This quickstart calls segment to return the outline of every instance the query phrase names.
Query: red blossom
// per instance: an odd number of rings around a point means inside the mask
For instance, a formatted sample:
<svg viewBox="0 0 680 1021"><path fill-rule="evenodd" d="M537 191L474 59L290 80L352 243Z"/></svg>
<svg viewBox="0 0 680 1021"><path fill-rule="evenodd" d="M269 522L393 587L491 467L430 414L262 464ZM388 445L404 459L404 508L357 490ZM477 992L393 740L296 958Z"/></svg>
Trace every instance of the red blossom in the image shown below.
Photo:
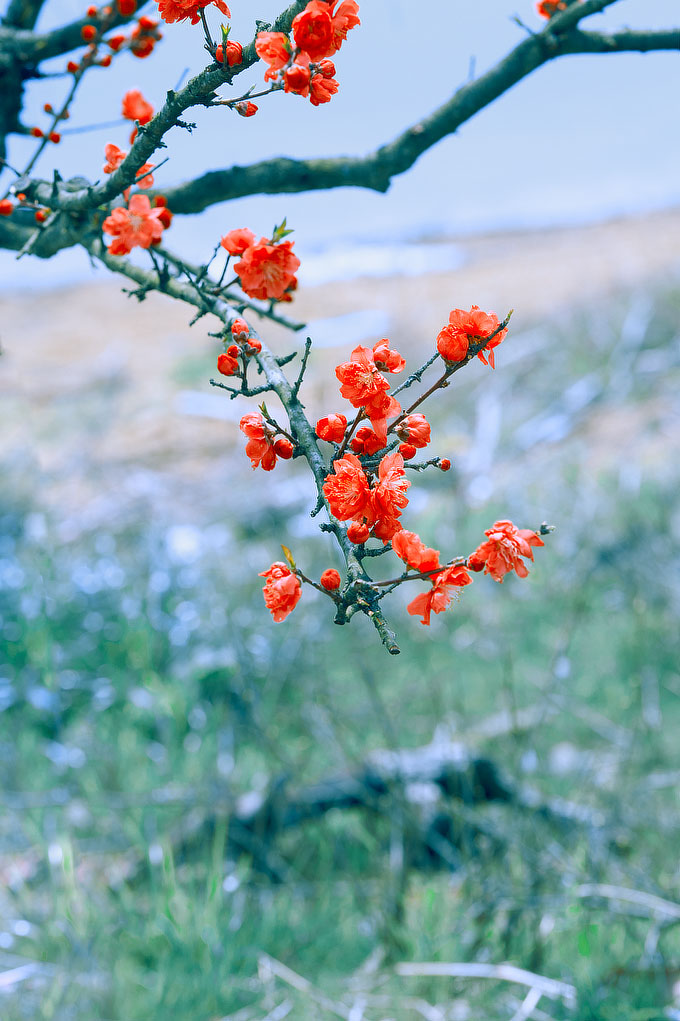
<svg viewBox="0 0 680 1021"><path fill-rule="evenodd" d="M329 591L335 591L340 587L341 581L341 576L337 570L330 568L321 573L320 582L322 587Z"/></svg>
<svg viewBox="0 0 680 1021"><path fill-rule="evenodd" d="M275 622L282 622L296 606L301 596L301 584L299 579L283 562L274 562L267 571L259 573L267 579L263 590L265 604L270 611Z"/></svg>
<svg viewBox="0 0 680 1021"><path fill-rule="evenodd" d="M122 150L116 145L112 143L108 143L105 147L105 156L106 162L103 167L103 172L109 174L115 171L121 164L127 156L127 151Z"/></svg>
<svg viewBox="0 0 680 1021"><path fill-rule="evenodd" d="M536 10L539 15L547 19L551 18L558 12L566 9L566 3L561 0L540 0L540 2L536 3Z"/></svg>
<svg viewBox="0 0 680 1021"><path fill-rule="evenodd" d="M252 412L242 417L239 424L240 429L248 439L246 446L246 455L250 458L253 469L260 466L267 471L271 471L276 465L276 452L265 427L264 419L259 412Z"/></svg>
<svg viewBox="0 0 680 1021"><path fill-rule="evenodd" d="M462 361L467 355L470 341L475 342L487 338L498 329L500 323L495 313L486 313L480 310L479 306L472 305L468 313L462 309L455 309L450 312L448 325L441 330L437 337L437 349L445 360L452 363ZM493 339L484 350L478 352L479 359L494 368L495 364L493 349L499 345L507 334L507 329L503 329ZM488 352L488 364L486 355Z"/></svg>
<svg viewBox="0 0 680 1021"><path fill-rule="evenodd" d="M151 208L149 198L144 195L136 194L131 197L128 207L116 207L103 223L103 230L114 237L109 249L111 255L121 255L129 253L133 247L148 248L160 241L164 228L162 220L162 207Z"/></svg>
<svg viewBox="0 0 680 1021"><path fill-rule="evenodd" d="M518 529L510 520L495 521L493 527L485 531L488 540L481 544L468 559L468 566L475 571L483 570L501 584L506 574L514 570L519 577L525 578L529 573L522 557L533 561L532 546L544 546L543 540L534 532L526 529Z"/></svg>
<svg viewBox="0 0 680 1021"><path fill-rule="evenodd" d="M154 108L149 102L145 100L142 94L139 90L134 89L125 93L122 102L122 114L124 118L133 121L138 121L140 125L145 125L152 119L154 112Z"/></svg>
<svg viewBox="0 0 680 1021"><path fill-rule="evenodd" d="M410 460L415 456L417 452L417 448L413 444L409 443L401 443L397 448L399 452L405 460Z"/></svg>
<svg viewBox="0 0 680 1021"><path fill-rule="evenodd" d="M255 43L255 48L258 56L270 66L264 77L265 81L273 80L277 77L277 73L287 65L292 55L292 48L290 40L286 34L279 32L260 32L257 37Z"/></svg>
<svg viewBox="0 0 680 1021"><path fill-rule="evenodd" d="M431 427L424 415L420 413L414 413L403 419L398 425L395 430L400 438L419 449L426 447L429 443L431 438Z"/></svg>
<svg viewBox="0 0 680 1021"><path fill-rule="evenodd" d="M403 457L396 451L384 456L380 463L378 471L378 481L372 492L372 503L376 519L390 518L395 519L399 517L403 508L409 503L405 492L411 483L405 478Z"/></svg>
<svg viewBox="0 0 680 1021"><path fill-rule="evenodd" d="M328 102L338 92L339 86L338 82L332 78L328 78L322 75L316 75L311 79L310 92L310 102L315 106L321 105Z"/></svg>
<svg viewBox="0 0 680 1021"><path fill-rule="evenodd" d="M227 353L223 353L218 356L217 363L217 368L220 373L226 376L234 375L238 370L239 366L237 358Z"/></svg>
<svg viewBox="0 0 680 1021"><path fill-rule="evenodd" d="M246 228L239 228L231 231L221 238L220 245L231 255L241 255L249 247L254 243L255 239L253 232Z"/></svg>
<svg viewBox="0 0 680 1021"><path fill-rule="evenodd" d="M336 3L331 4L333 43L333 48L331 55L340 49L342 42L346 40L348 31L355 27L361 23L358 16L359 6L356 0L343 0L334 13L332 13Z"/></svg>
<svg viewBox="0 0 680 1021"><path fill-rule="evenodd" d="M327 475L323 487L323 491L332 513L337 519L342 521L361 517L371 506L371 493L368 480L359 460L355 455L348 453L333 463L334 474Z"/></svg>
<svg viewBox="0 0 680 1021"><path fill-rule="evenodd" d="M224 16L231 17L229 9L223 0L158 0L159 14L166 23L173 23L190 19L191 24L197 24L200 19L200 11L213 3Z"/></svg>
<svg viewBox="0 0 680 1021"><path fill-rule="evenodd" d="M355 453L369 456L377 452L383 448L384 444L371 427L361 427L357 431L351 442L351 446Z"/></svg>
<svg viewBox="0 0 680 1021"><path fill-rule="evenodd" d="M293 242L289 241L273 244L262 237L259 242L251 245L243 252L241 260L235 264L234 269L246 294L252 297L262 299L280 299L295 279L295 273L300 265L300 261L292 251Z"/></svg>
<svg viewBox="0 0 680 1021"><path fill-rule="evenodd" d="M316 422L316 433L319 438L328 442L341 443L344 437L345 431L347 427L347 417L341 414L332 414L328 416L320 419Z"/></svg>
<svg viewBox="0 0 680 1021"><path fill-rule="evenodd" d="M439 567L439 551L426 547L416 533L402 529L394 537L392 541L392 547L395 553L409 566L423 572Z"/></svg>
<svg viewBox="0 0 680 1021"><path fill-rule="evenodd" d="M312 60L319 60L332 55L335 51L332 21L329 11L329 4L320 0L310 0L305 9L294 18L292 25L292 31L297 48L307 53Z"/></svg>
<svg viewBox="0 0 680 1021"><path fill-rule="evenodd" d="M472 582L465 569L456 564L445 569L440 573L432 577L432 589L415 597L407 606L408 613L415 616L421 616L421 623L429 627L431 612L437 614L443 612L449 605L453 596L450 588L461 587Z"/></svg>
<svg viewBox="0 0 680 1021"><path fill-rule="evenodd" d="M384 339L373 347L373 352L375 364L380 370L395 373L401 372L405 366L405 359L396 351L390 349L390 340Z"/></svg>
<svg viewBox="0 0 680 1021"><path fill-rule="evenodd" d="M367 541L370 536L370 532L369 528L364 522L354 521L347 527L347 536L350 541L356 544L361 544Z"/></svg>
<svg viewBox="0 0 680 1021"><path fill-rule="evenodd" d="M301 52L296 59L283 73L284 87L284 92L291 92L305 97L309 95L310 88L311 74L309 67L309 56Z"/></svg>

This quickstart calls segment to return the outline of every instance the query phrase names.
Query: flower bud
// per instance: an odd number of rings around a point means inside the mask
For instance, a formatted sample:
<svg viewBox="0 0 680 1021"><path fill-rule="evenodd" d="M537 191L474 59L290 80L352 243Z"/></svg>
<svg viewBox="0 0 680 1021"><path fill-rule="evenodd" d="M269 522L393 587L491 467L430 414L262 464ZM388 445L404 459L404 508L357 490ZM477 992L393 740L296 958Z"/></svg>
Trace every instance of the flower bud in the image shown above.
<svg viewBox="0 0 680 1021"><path fill-rule="evenodd" d="M329 591L335 591L340 587L341 581L341 577L338 571L331 568L332 569L327 569L321 574L320 583L322 587Z"/></svg>
<svg viewBox="0 0 680 1021"><path fill-rule="evenodd" d="M234 108L237 113L243 117L252 117L258 110L257 105L251 102L238 102Z"/></svg>
<svg viewBox="0 0 680 1021"><path fill-rule="evenodd" d="M116 4L119 14L126 16L131 15L135 13L137 8L137 0L116 0Z"/></svg>
<svg viewBox="0 0 680 1021"><path fill-rule="evenodd" d="M8 216L12 214L14 207L12 203L9 199L0 199L0 216Z"/></svg>
<svg viewBox="0 0 680 1021"><path fill-rule="evenodd" d="M368 526L364 523L352 522L347 529L347 536L352 543L359 544L363 543L368 539L370 534Z"/></svg>
<svg viewBox="0 0 680 1021"><path fill-rule="evenodd" d="M235 358L231 357L229 354L223 353L218 356L217 363L218 372L226 376L231 376L238 370L238 363Z"/></svg>
<svg viewBox="0 0 680 1021"><path fill-rule="evenodd" d="M401 443L398 448L399 452L405 460L411 459L415 456L417 452L417 448L411 443Z"/></svg>
<svg viewBox="0 0 680 1021"><path fill-rule="evenodd" d="M247 338L249 332L249 328L247 323L244 319L239 317L234 320L231 326L231 333L235 339L244 339L243 334Z"/></svg>
<svg viewBox="0 0 680 1021"><path fill-rule="evenodd" d="M449 471L451 467L451 462L449 458L440 459L438 467L443 471Z"/></svg>
<svg viewBox="0 0 680 1021"><path fill-rule="evenodd" d="M81 35L82 39L86 42L90 42L96 38L97 34L97 27L91 24L86 24L81 30Z"/></svg>
<svg viewBox="0 0 680 1021"><path fill-rule="evenodd" d="M237 345L233 344L228 347L226 352L229 356L233 358L238 357L240 350Z"/></svg>
<svg viewBox="0 0 680 1021"><path fill-rule="evenodd" d="M242 62L243 52L243 47L241 43L236 41L228 40L226 47L226 53L227 63L230 67L238 65Z"/></svg>
<svg viewBox="0 0 680 1021"><path fill-rule="evenodd" d="M284 459L289 459L293 456L294 448L293 444L286 437L279 437L274 444L274 450L278 456Z"/></svg>

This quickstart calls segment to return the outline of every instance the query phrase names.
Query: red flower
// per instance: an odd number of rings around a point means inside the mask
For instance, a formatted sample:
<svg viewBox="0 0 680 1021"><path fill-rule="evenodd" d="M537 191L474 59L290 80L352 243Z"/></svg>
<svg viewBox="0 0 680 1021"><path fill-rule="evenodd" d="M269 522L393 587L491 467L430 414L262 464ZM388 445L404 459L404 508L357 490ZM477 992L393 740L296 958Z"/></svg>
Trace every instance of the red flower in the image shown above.
<svg viewBox="0 0 680 1021"><path fill-rule="evenodd" d="M309 67L309 56L301 52L292 64L283 72L284 86L284 91L300 95L304 97L309 95L311 77L311 73Z"/></svg>
<svg viewBox="0 0 680 1021"><path fill-rule="evenodd" d="M228 232L221 240L220 245L231 255L240 255L249 247L254 243L255 239L253 232L246 228L240 228Z"/></svg>
<svg viewBox="0 0 680 1021"><path fill-rule="evenodd" d="M147 248L160 241L164 228L162 220L162 207L151 208L149 197L135 193L130 200L128 207L116 207L103 223L103 230L112 235L114 239L108 249L110 254L115 255L127 254L136 246Z"/></svg>
<svg viewBox="0 0 680 1021"><path fill-rule="evenodd" d="M380 463L378 473L378 482L372 492L372 502L376 519L389 518L395 519L399 517L403 508L408 504L406 489L410 486L410 482L405 478L403 457L396 451L384 456Z"/></svg>
<svg viewBox="0 0 680 1021"><path fill-rule="evenodd" d="M317 106L329 102L333 95L337 93L339 88L339 84L335 79L326 77L322 75L316 75L311 79L310 92L310 101L312 105Z"/></svg>
<svg viewBox="0 0 680 1021"><path fill-rule="evenodd" d="M333 31L329 5L321 0L310 0L305 10L296 16L292 24L292 30L296 45L301 50L305 51L312 60L316 61L329 56L335 52Z"/></svg>
<svg viewBox="0 0 680 1021"><path fill-rule="evenodd" d="M275 467L276 461L276 452L268 434L265 429L264 419L260 413L252 412L242 417L239 424L240 429L248 439L246 446L246 455L250 458L253 469L260 465L264 470L269 471Z"/></svg>
<svg viewBox="0 0 680 1021"><path fill-rule="evenodd" d="M451 462L449 458L444 458L440 460L438 467L443 471L449 471L451 467Z"/></svg>
<svg viewBox="0 0 680 1021"><path fill-rule="evenodd" d="M484 569L484 573L489 574L501 584L506 574L514 570L519 577L524 578L530 573L521 557L534 561L531 546L543 546L544 544L538 535L531 530L519 529L510 521L502 520L495 522L491 529L484 531L487 538L468 559L468 566L476 572Z"/></svg>
<svg viewBox="0 0 680 1021"><path fill-rule="evenodd" d="M199 11L213 3L225 17L231 17L229 9L223 0L158 0L159 14L167 24L190 19L191 24L197 24L200 19Z"/></svg>
<svg viewBox="0 0 680 1021"><path fill-rule="evenodd" d="M255 47L258 56L270 66L264 77L265 81L276 79L278 71L288 64L292 54L292 46L287 35L280 32L260 32L256 38Z"/></svg>
<svg viewBox="0 0 680 1021"><path fill-rule="evenodd" d="M130 37L130 51L132 55L140 59L148 57L153 51L156 42L163 38L157 27L159 23L145 16L141 16Z"/></svg>
<svg viewBox="0 0 680 1021"><path fill-rule="evenodd" d="M145 100L140 91L136 90L130 90L124 95L122 103L122 113L123 117L132 121L138 121L141 125L145 125L152 119L154 112L153 106Z"/></svg>
<svg viewBox="0 0 680 1021"><path fill-rule="evenodd" d="M330 591L336 590L340 587L341 581L341 577L338 571L331 568L332 569L327 569L321 574L320 581L321 586Z"/></svg>
<svg viewBox="0 0 680 1021"><path fill-rule="evenodd" d="M293 456L294 450L293 444L287 437L280 437L274 441L274 450L277 455L283 459L289 459Z"/></svg>
<svg viewBox="0 0 680 1021"><path fill-rule="evenodd" d="M408 604L407 609L409 614L422 617L422 624L429 626L431 613L437 614L443 612L449 605L454 595L449 590L454 587L461 587L472 582L465 569L456 564L444 569L441 573L433 576L433 584L430 590L417 596Z"/></svg>
<svg viewBox="0 0 680 1021"><path fill-rule="evenodd" d="M226 48L226 61L228 66L234 66L240 64L242 61L243 48L241 42L231 41L227 41ZM219 63L224 63L224 48L221 43L216 47L215 54L215 60Z"/></svg>
<svg viewBox="0 0 680 1021"><path fill-rule="evenodd" d="M8 216L12 214L14 207L10 199L2 199L0 202L0 215L4 216Z"/></svg>
<svg viewBox="0 0 680 1021"><path fill-rule="evenodd" d="M265 577L266 581L263 590L265 604L270 611L275 622L281 622L296 606L301 596L301 584L299 578L291 572L287 565L281 562L274 562L267 571L261 572L259 576Z"/></svg>
<svg viewBox="0 0 680 1021"><path fill-rule="evenodd" d="M536 9L538 14L546 19L550 18L560 11L565 10L567 5L563 0L542 0L536 4Z"/></svg>
<svg viewBox="0 0 680 1021"><path fill-rule="evenodd" d="M328 442L341 443L343 439L347 425L347 418L341 414L332 414L328 416L320 419L316 422L316 433L319 438Z"/></svg>
<svg viewBox="0 0 680 1021"><path fill-rule="evenodd" d="M258 243L250 245L243 253L242 258L233 268L240 279L241 286L248 296L263 299L280 299L295 279L295 274L301 263L291 250L294 242L284 241L278 244L272 244L263 237Z"/></svg>
<svg viewBox="0 0 680 1021"><path fill-rule="evenodd" d="M109 174L116 170L121 164L127 156L127 152L122 150L116 145L112 143L108 143L105 147L105 156L106 162L103 167L103 172Z"/></svg>
<svg viewBox="0 0 680 1021"><path fill-rule="evenodd" d="M389 388L389 384L379 371L375 363L373 352L368 348L358 346L353 350L350 360L336 367L335 372L336 376L342 384L339 392L356 408L365 407L368 403L382 396Z"/></svg>
<svg viewBox="0 0 680 1021"><path fill-rule="evenodd" d="M217 363L218 372L226 376L230 376L237 372L239 366L237 358L232 356L228 353L223 353L218 356Z"/></svg>
<svg viewBox="0 0 680 1021"><path fill-rule="evenodd" d="M383 448L384 443L370 427L360 427L351 442L351 446L355 453L370 456Z"/></svg>
<svg viewBox="0 0 680 1021"><path fill-rule="evenodd" d="M396 517L388 516L377 520L373 525L371 534L376 538L380 539L385 543L392 539L401 529L401 525L399 521Z"/></svg>
<svg viewBox="0 0 680 1021"><path fill-rule="evenodd" d="M439 551L426 547L416 533L404 530L395 533L392 543L392 547L395 553L409 566L423 572L439 567Z"/></svg>
<svg viewBox="0 0 680 1021"><path fill-rule="evenodd" d="M384 339L373 347L373 352L375 364L380 370L395 373L401 372L405 366L405 360L398 352L390 349L390 340Z"/></svg>
<svg viewBox="0 0 680 1021"><path fill-rule="evenodd" d="M399 414L401 408L398 402L386 393L389 388L389 384L379 371L375 363L374 355L371 349L359 346L353 352L349 361L337 366L335 372L342 385L340 389L341 395L349 400L355 408L363 408L383 446L386 442L386 427L387 418Z"/></svg>
<svg viewBox="0 0 680 1021"><path fill-rule="evenodd" d="M368 526L363 522L354 521L347 527L347 536L350 541L356 544L361 544L367 541L370 536L370 531Z"/></svg>
<svg viewBox="0 0 680 1021"><path fill-rule="evenodd" d="M501 325L495 313L483 313L478 306L472 305L469 312L459 309L451 310L449 317L449 324L440 331L437 338L437 349L445 360L453 363L461 361L467 356L470 341L477 341L489 337ZM493 349L499 345L507 334L507 328L497 334L486 348L478 353L480 360L487 364L486 352L488 352L488 363L493 369L495 366Z"/></svg>
<svg viewBox="0 0 680 1021"><path fill-rule="evenodd" d="M339 520L348 520L362 516L371 506L371 493L367 477L357 457L349 453L334 462L333 467L334 474L329 474L324 481L323 490L333 515Z"/></svg>
<svg viewBox="0 0 680 1021"><path fill-rule="evenodd" d="M358 16L359 6L356 0L343 0L332 17L333 44L334 48L331 52L331 55L339 50L343 41L346 40L348 31L361 23ZM335 6L334 2L331 7L331 12Z"/></svg>
<svg viewBox="0 0 680 1021"><path fill-rule="evenodd" d="M424 415L420 413L415 413L408 416L401 421L397 427L396 431L400 438L419 449L426 447L430 443L431 433L430 425Z"/></svg>
<svg viewBox="0 0 680 1021"><path fill-rule="evenodd" d="M415 456L417 452L417 448L413 444L409 443L400 443L397 449L404 459L405 460L410 460Z"/></svg>

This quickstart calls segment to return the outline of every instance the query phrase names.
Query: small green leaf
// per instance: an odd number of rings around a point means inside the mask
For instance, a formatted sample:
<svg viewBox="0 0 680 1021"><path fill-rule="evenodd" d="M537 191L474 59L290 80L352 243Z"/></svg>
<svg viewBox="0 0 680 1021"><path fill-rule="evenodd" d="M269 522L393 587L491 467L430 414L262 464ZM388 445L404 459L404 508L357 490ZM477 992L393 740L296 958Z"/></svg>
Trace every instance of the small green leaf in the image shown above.
<svg viewBox="0 0 680 1021"><path fill-rule="evenodd" d="M296 571L296 564L292 553L288 547L282 544L281 545L282 551L289 565L293 571Z"/></svg>

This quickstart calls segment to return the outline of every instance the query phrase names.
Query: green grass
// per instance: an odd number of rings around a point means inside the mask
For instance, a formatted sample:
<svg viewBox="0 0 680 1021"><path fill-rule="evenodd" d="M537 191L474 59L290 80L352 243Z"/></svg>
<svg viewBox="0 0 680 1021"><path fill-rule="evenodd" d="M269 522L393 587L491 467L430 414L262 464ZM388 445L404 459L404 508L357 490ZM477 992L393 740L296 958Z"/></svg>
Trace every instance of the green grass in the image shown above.
<svg viewBox="0 0 680 1021"><path fill-rule="evenodd" d="M579 895L582 884L612 884L680 901L677 856L680 822L672 776L680 767L678 462L663 403L677 391L677 290L656 292L642 339L629 323L640 296L621 296L545 331L543 346L490 379L479 371L436 425L452 434L471 421L483 386L501 387L503 414L490 496L481 505L464 474L417 479L428 500L409 524L443 551L471 549L496 516L534 527L544 518L558 525L525 581L477 578L456 607L426 630L407 615L399 595L390 606L404 651L390 659L365 620L334 628L321 601L307 595L285 625L271 626L255 575L288 537L297 509L263 504L256 522L250 509L232 513L229 534L198 529L199 544L190 557L173 551L171 509L132 526L60 541L58 516L48 517L18 476L3 491L0 508L0 764L5 810L0 819L0 970L37 962L35 974L0 993L1 1018L118 1021L262 1019L287 1000L291 1019L334 1017L323 997L351 1006L364 992L366 1020L420 1018L416 1000L449 1005L449 1017L510 1019L527 990L502 982L396 977L395 960L509 962L577 986L578 1008L544 998L539 1006L553 1018L586 1021L662 1019L680 957L679 927L645 909ZM546 708L545 721L474 745L497 762L517 786L532 785L543 803L560 797L597 813L600 825L562 825L539 814L500 804L447 803L459 868L447 872L421 860L403 875L393 869L396 819L369 811L338 812L282 834L270 851L284 881L273 881L229 843L225 798L269 786L308 783L351 770L376 748L423 745L442 727L462 737L501 708L517 712L528 705ZM649 409L623 461L607 449L607 422ZM567 416L568 434L528 447L521 426L552 409ZM325 538L295 540L309 573L318 574L332 559ZM563 386L588 375L598 395L579 412ZM267 970L266 953L309 980L314 988L298 988ZM182 845L178 835L203 817L214 820L202 841ZM357 969L379 951L375 969L357 977Z"/></svg>

